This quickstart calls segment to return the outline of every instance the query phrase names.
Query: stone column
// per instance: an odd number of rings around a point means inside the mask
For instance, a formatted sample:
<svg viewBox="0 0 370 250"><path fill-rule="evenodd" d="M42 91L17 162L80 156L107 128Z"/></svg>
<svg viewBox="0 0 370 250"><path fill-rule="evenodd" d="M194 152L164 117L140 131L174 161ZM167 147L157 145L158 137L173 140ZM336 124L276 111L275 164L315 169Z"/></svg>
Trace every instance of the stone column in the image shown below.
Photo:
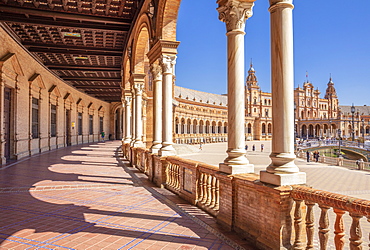
<svg viewBox="0 0 370 250"><path fill-rule="evenodd" d="M131 104L132 102L131 115L131 136L132 138L130 144L132 147L134 144L135 140L136 136L135 138L136 130L135 132L136 123L135 125L136 117L136 98L135 91L133 85L131 87L131 93L132 99Z"/></svg>
<svg viewBox="0 0 370 250"><path fill-rule="evenodd" d="M0 131L0 169L1 167L1 166L6 164L5 151L5 139L3 126L4 122L4 97L5 99L4 92L5 86L1 76L2 73L0 71L0 126L1 124Z"/></svg>
<svg viewBox="0 0 370 250"><path fill-rule="evenodd" d="M228 148L227 152L228 156L220 166L220 171L229 174L246 173L250 173L254 172L254 167L245 156L244 133L245 111L244 75L244 33L246 19L252 16L252 9L254 5L254 0L217 0L219 7L217 8L220 20L226 23L227 34L228 72L228 124L229 128L228 133Z"/></svg>
<svg viewBox="0 0 370 250"><path fill-rule="evenodd" d="M142 98L144 86L145 74L133 74L132 81L133 87L135 94L135 128L134 126L135 132L135 140L133 144L134 147L145 147L145 146L142 140L143 128L142 112L143 104L143 100Z"/></svg>
<svg viewBox="0 0 370 250"><path fill-rule="evenodd" d="M172 102L173 96L173 86L172 88L173 80L174 66L176 62L176 55L163 55L161 58L162 70L163 74L162 97L163 98L162 103L162 146L159 152L159 155L162 156L176 155L176 151L173 147L173 142L172 133L173 128L172 124L173 116L173 106Z"/></svg>
<svg viewBox="0 0 370 250"><path fill-rule="evenodd" d="M125 128L124 143L130 143L132 139L131 130L131 101L132 99L130 94L126 94L124 98L125 112Z"/></svg>
<svg viewBox="0 0 370 250"><path fill-rule="evenodd" d="M158 153L162 146L162 71L161 67L157 61L156 63L152 64L151 67L151 71L153 78L153 140L151 149L151 153Z"/></svg>
<svg viewBox="0 0 370 250"><path fill-rule="evenodd" d="M261 181L267 183L280 186L306 183L306 173L299 172L299 168L295 165L294 161L296 157L294 153L294 85L293 58L293 34L292 11L293 7L292 0L270 0L270 7L271 51L271 67L273 116L272 117L273 122L272 145L272 153L269 155L272 161L265 171L261 171L260 176Z"/></svg>

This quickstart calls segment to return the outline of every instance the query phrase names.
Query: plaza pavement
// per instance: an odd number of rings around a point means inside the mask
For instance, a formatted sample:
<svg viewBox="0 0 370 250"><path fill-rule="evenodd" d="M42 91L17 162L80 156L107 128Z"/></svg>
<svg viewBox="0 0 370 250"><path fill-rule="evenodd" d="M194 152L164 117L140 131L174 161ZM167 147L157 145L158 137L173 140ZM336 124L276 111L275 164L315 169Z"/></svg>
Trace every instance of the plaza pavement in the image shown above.
<svg viewBox="0 0 370 250"><path fill-rule="evenodd" d="M24 250L29 249L76 249L80 250L123 249L168 249L253 249L234 234L225 232L218 228L213 217L184 201L165 189L156 187L148 181L146 175L129 166L128 162L123 159L120 149L121 141L110 141L103 143L96 143L74 146L46 152L17 162L0 170L0 249Z"/></svg>

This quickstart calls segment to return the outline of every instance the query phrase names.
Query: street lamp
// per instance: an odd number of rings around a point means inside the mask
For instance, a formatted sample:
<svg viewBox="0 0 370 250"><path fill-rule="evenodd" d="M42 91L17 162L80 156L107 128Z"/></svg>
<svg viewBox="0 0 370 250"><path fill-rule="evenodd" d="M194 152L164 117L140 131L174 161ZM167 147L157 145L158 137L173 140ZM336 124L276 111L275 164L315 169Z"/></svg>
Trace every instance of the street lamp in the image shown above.
<svg viewBox="0 0 370 250"><path fill-rule="evenodd" d="M341 139L342 141L341 134L341 129L338 129L339 143L339 157L341 157Z"/></svg>
<svg viewBox="0 0 370 250"><path fill-rule="evenodd" d="M354 143L355 138L354 140L355 137L354 126L354 119L355 107L353 103L351 107L352 119L352 140Z"/></svg>
<svg viewBox="0 0 370 250"><path fill-rule="evenodd" d="M365 137L364 133L365 135L364 123L364 118L362 118L361 122L362 120L362 136L364 141L365 139L364 135Z"/></svg>

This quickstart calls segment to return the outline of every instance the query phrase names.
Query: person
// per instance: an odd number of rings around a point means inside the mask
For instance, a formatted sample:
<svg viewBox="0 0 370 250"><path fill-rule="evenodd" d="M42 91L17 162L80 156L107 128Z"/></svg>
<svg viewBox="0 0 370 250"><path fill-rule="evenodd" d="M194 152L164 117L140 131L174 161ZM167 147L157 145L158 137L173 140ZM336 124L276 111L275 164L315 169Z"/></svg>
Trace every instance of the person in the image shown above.
<svg viewBox="0 0 370 250"><path fill-rule="evenodd" d="M307 162L310 162L310 152L308 151L306 151Z"/></svg>
<svg viewBox="0 0 370 250"><path fill-rule="evenodd" d="M202 150L202 142L200 142L200 146L199 149Z"/></svg>
<svg viewBox="0 0 370 250"><path fill-rule="evenodd" d="M105 134L105 132L103 131L101 132L102 142L104 142Z"/></svg>
<svg viewBox="0 0 370 250"><path fill-rule="evenodd" d="M252 151L255 151L255 144L253 144L252 149Z"/></svg>
<svg viewBox="0 0 370 250"><path fill-rule="evenodd" d="M261 144L261 152L263 152L264 148L264 144Z"/></svg>
<svg viewBox="0 0 370 250"><path fill-rule="evenodd" d="M247 152L248 148L248 145L245 145L245 149Z"/></svg>
<svg viewBox="0 0 370 250"><path fill-rule="evenodd" d="M319 151L316 151L316 159L315 157L316 161L317 163L319 161L319 157L320 157Z"/></svg>

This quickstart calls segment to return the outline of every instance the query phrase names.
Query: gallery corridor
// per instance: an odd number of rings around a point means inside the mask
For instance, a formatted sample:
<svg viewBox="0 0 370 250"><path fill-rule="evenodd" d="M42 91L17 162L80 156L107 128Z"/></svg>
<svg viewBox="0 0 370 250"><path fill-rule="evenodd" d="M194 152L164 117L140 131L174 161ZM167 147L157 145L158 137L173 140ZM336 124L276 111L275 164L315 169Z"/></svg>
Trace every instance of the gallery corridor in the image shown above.
<svg viewBox="0 0 370 250"><path fill-rule="evenodd" d="M120 150L121 141L110 141L103 143L88 144L59 149L41 154L9 165L0 171L1 182L0 191L0 249L218 249L249 248L228 235L218 230L212 217L189 205L166 190L155 187L148 181L145 175L128 166Z"/></svg>

